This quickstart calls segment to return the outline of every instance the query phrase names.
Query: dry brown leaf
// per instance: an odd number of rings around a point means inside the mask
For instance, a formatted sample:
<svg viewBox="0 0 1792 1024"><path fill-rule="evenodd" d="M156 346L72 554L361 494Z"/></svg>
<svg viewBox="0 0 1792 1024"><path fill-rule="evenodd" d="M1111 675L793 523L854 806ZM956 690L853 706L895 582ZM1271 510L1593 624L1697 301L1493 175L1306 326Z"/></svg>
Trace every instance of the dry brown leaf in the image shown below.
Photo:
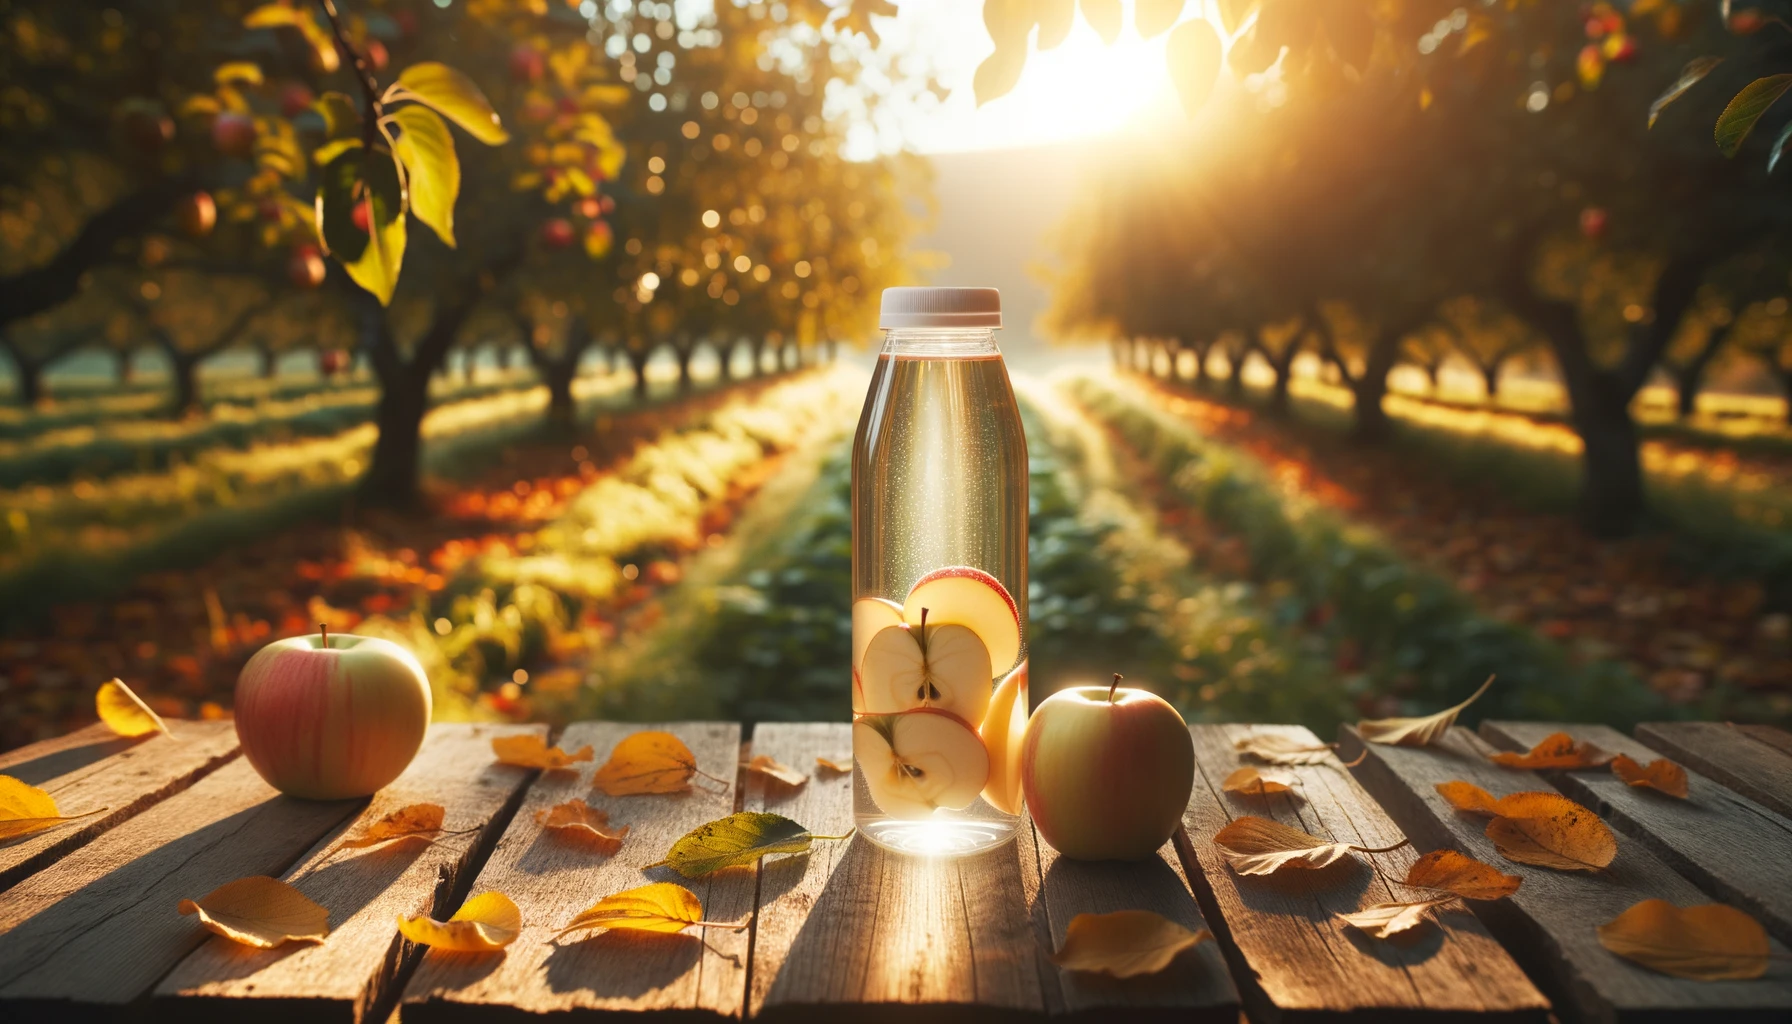
<svg viewBox="0 0 1792 1024"><path fill-rule="evenodd" d="M1267 763L1284 765L1313 764L1323 763L1334 749L1329 745L1312 745L1302 744L1283 735L1271 733L1252 733L1235 741L1234 747L1239 753L1251 755Z"/></svg>
<svg viewBox="0 0 1792 1024"><path fill-rule="evenodd" d="M1684 769L1676 763L1664 758L1659 758L1644 766L1626 755L1618 755L1611 762L1611 769L1616 776L1632 787L1647 787L1680 799L1687 799L1689 794L1688 778Z"/></svg>
<svg viewBox="0 0 1792 1024"><path fill-rule="evenodd" d="M99 719L120 736L135 737L157 732L167 734L169 730L161 718L119 679L115 678L101 685L96 694L96 708Z"/></svg>
<svg viewBox="0 0 1792 1024"><path fill-rule="evenodd" d="M1449 781L1435 785L1435 789L1457 810L1469 813L1492 815L1498 814L1497 799L1480 787L1464 781Z"/></svg>
<svg viewBox="0 0 1792 1024"><path fill-rule="evenodd" d="M613 856L620 848L623 840L630 832L629 826L610 827L607 811L590 807L584 800L574 798L537 812L536 819L538 823L560 835L578 838L591 844L607 855Z"/></svg>
<svg viewBox="0 0 1792 1024"><path fill-rule="evenodd" d="M1063 944L1050 958L1053 963L1068 970L1102 973L1121 978L1153 974L1165 969L1181 951L1213 938L1212 932L1205 928L1194 931L1152 912L1140 910L1124 910L1105 914L1077 914L1068 924Z"/></svg>
<svg viewBox="0 0 1792 1024"><path fill-rule="evenodd" d="M769 755L761 754L753 757L746 764L747 770L763 774L788 786L795 787L801 786L808 781L808 776L801 772L776 760Z"/></svg>
<svg viewBox="0 0 1792 1024"><path fill-rule="evenodd" d="M852 771L850 760L843 762L819 756L815 759L818 767L835 774L844 774Z"/></svg>
<svg viewBox="0 0 1792 1024"><path fill-rule="evenodd" d="M617 744L608 760L594 775L593 785L611 796L678 793L689 790L692 776L698 774L714 779L698 769L694 755L684 743L671 733L656 731L643 731L630 735Z"/></svg>
<svg viewBox="0 0 1792 1024"><path fill-rule="evenodd" d="M1564 870L1589 871L1607 867L1616 856L1617 846L1613 833L1591 810L1559 794L1528 791L1503 797L1497 801L1497 815L1488 823L1486 834L1501 855L1512 861Z"/></svg>
<svg viewBox="0 0 1792 1024"><path fill-rule="evenodd" d="M693 925L741 930L747 924L709 922L702 919L702 905L698 897L684 886L661 881L607 896L580 913L553 937L557 939L569 932L587 928L642 931L660 933L677 933Z"/></svg>
<svg viewBox="0 0 1792 1024"><path fill-rule="evenodd" d="M1360 721L1357 725L1358 732L1365 741L1387 745L1424 746L1430 745L1447 733L1461 712L1486 692L1495 679L1491 675L1472 695L1458 705L1427 716Z"/></svg>
<svg viewBox="0 0 1792 1024"><path fill-rule="evenodd" d="M1523 754L1510 751L1497 753L1491 756L1490 761L1505 767L1521 769L1571 769L1602 766L1611 761L1614 755L1589 742L1578 742L1566 733L1558 732L1547 736Z"/></svg>
<svg viewBox="0 0 1792 1024"><path fill-rule="evenodd" d="M250 876L225 883L198 900L182 899L177 910L183 915L197 914L202 925L210 931L239 943L268 950L288 941L323 941L328 932L328 912L289 884L267 876Z"/></svg>
<svg viewBox="0 0 1792 1024"><path fill-rule="evenodd" d="M1444 891L1463 898L1479 900L1494 900L1512 895L1522 884L1521 876L1507 875L1490 865L1450 849L1439 849L1423 855L1411 865L1403 884L1408 886Z"/></svg>
<svg viewBox="0 0 1792 1024"><path fill-rule="evenodd" d="M420 838L442 831L446 812L440 804L419 803L405 806L386 815L373 823L357 838L341 842L336 849L365 848L401 839Z"/></svg>
<svg viewBox="0 0 1792 1024"><path fill-rule="evenodd" d="M521 912L512 900L500 892L490 891L468 899L447 922L437 921L425 915L397 918L398 929L409 941L450 952L489 952L499 950L513 942L522 929Z"/></svg>
<svg viewBox="0 0 1792 1024"><path fill-rule="evenodd" d="M1423 921L1428 911L1433 907L1450 901L1454 896L1411 902L1394 902L1380 903L1353 913L1336 915L1347 923L1364 931L1376 938L1388 938L1411 929Z"/></svg>
<svg viewBox="0 0 1792 1024"><path fill-rule="evenodd" d="M1252 766L1244 766L1229 774L1222 782L1222 789L1227 792L1236 792L1259 796L1288 792L1298 780L1291 774L1274 770L1262 771Z"/></svg>
<svg viewBox="0 0 1792 1024"><path fill-rule="evenodd" d="M101 813L105 808L72 816L63 816L53 797L46 791L9 776L0 775L0 841L8 840L57 827L65 823Z"/></svg>
<svg viewBox="0 0 1792 1024"><path fill-rule="evenodd" d="M1723 904L1706 904L1682 908L1659 898L1639 902L1597 929L1600 943L1613 953L1666 975L1705 981L1760 978L1765 972L1771 954L1768 936L1760 923L1746 912Z"/></svg>
<svg viewBox="0 0 1792 1024"><path fill-rule="evenodd" d="M492 738L492 748L499 763L518 767L547 770L564 769L574 763L593 761L593 748L587 745L570 754L557 746L549 747L543 737L538 734L522 734Z"/></svg>
<svg viewBox="0 0 1792 1024"><path fill-rule="evenodd" d="M1331 865L1348 854L1353 848L1350 844L1327 841L1276 821L1252 815L1246 815L1232 821L1215 835L1213 841L1232 868L1240 875L1268 875L1284 867L1316 869Z"/></svg>

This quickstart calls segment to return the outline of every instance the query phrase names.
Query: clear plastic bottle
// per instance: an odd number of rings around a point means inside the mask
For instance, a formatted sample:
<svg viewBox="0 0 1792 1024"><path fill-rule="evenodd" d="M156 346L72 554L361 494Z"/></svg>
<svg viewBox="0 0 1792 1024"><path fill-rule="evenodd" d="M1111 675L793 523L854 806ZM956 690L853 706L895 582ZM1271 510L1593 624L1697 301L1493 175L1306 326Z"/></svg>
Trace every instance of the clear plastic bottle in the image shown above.
<svg viewBox="0 0 1792 1024"><path fill-rule="evenodd" d="M853 455L853 689L856 822L860 832L881 846L907 853L962 855L992 848L1012 838L1020 820L1019 738L1028 710L1026 644L1028 468L1023 427L993 331L1001 326L999 294L992 288L892 288L883 293L880 325L887 331L858 428Z"/></svg>

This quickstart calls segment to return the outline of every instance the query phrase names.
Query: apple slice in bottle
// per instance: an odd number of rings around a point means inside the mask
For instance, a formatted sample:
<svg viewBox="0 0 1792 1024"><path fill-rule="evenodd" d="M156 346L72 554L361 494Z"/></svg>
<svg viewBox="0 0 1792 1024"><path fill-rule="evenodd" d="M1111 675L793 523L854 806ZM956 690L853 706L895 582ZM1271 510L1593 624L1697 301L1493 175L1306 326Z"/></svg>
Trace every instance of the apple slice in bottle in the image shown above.
<svg viewBox="0 0 1792 1024"><path fill-rule="evenodd" d="M903 607L893 601L876 597L865 597L854 602L851 609L852 641L852 666L855 671L862 665L865 649L873 637L886 627L903 624Z"/></svg>
<svg viewBox="0 0 1792 1024"><path fill-rule="evenodd" d="M929 612L929 622L941 625L955 624L967 627L977 634L988 649L992 670L1004 673L1015 664L1020 652L1021 628L1017 606L1005 587L989 573L970 567L958 566L939 569L924 575L912 588L903 606L903 618L910 624L918 623L923 609Z"/></svg>
<svg viewBox="0 0 1792 1024"><path fill-rule="evenodd" d="M989 779L989 759L981 740L971 726L958 716L930 707L899 714L862 718L853 724L854 753L873 799L884 813L899 819L925 819L937 808L960 810L975 801Z"/></svg>
<svg viewBox="0 0 1792 1024"><path fill-rule="evenodd" d="M996 687L979 730L990 760L990 778L983 792L984 797L994 808L1009 814L1019 814L1023 800L1020 769L1024 735L1029 713L1029 665L1024 662Z"/></svg>
<svg viewBox="0 0 1792 1024"><path fill-rule="evenodd" d="M865 714L889 714L921 708L939 708L971 722L981 722L988 705L992 686L990 656L983 642L971 629L961 625L936 625L926 621L927 611L922 610L923 626L897 625L883 629L868 643L859 676Z"/></svg>

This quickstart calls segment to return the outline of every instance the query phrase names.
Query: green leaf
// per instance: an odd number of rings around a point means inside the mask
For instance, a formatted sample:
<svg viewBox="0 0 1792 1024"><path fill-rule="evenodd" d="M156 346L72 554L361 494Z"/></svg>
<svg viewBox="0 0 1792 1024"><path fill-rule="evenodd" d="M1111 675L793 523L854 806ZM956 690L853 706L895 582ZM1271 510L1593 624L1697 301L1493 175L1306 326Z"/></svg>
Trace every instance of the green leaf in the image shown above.
<svg viewBox="0 0 1792 1024"><path fill-rule="evenodd" d="M1149 39L1171 28L1181 15L1185 0L1135 0L1134 11L1134 19L1135 29L1141 38Z"/></svg>
<svg viewBox="0 0 1792 1024"><path fill-rule="evenodd" d="M1768 173L1772 173L1786 150L1788 143L1792 141L1792 122L1789 122L1780 132L1775 141L1771 150L1768 163Z"/></svg>
<svg viewBox="0 0 1792 1024"><path fill-rule="evenodd" d="M1702 56L1688 63L1677 80L1654 101L1649 109L1648 127L1653 128L1662 110L1679 98L1695 85L1706 77L1724 61L1722 57Z"/></svg>
<svg viewBox="0 0 1792 1024"><path fill-rule="evenodd" d="M341 154L349 150L358 148L364 145L361 138L340 138L326 143L314 152L313 159L317 165L323 166L328 164Z"/></svg>
<svg viewBox="0 0 1792 1024"><path fill-rule="evenodd" d="M806 852L815 838L845 838L832 836L816 836L793 820L777 814L760 812L739 812L699 827L674 843L663 861L649 867L669 866L688 878L701 877L727 867L750 864L769 854Z"/></svg>
<svg viewBox="0 0 1792 1024"><path fill-rule="evenodd" d="M357 148L339 154L323 168L316 205L318 234L329 254L338 260L354 281L385 304L389 303L398 280L406 243L405 216L397 165L388 154ZM369 202L371 231L365 233L354 225L354 209L364 198Z"/></svg>
<svg viewBox="0 0 1792 1024"><path fill-rule="evenodd" d="M455 69L436 62L422 62L406 68L387 95L388 101L400 98L409 98L428 105L461 127L478 140L489 145L502 144L509 139L497 114L481 91L467 76Z"/></svg>
<svg viewBox="0 0 1792 1024"><path fill-rule="evenodd" d="M1186 113L1192 117L1202 108L1211 96L1221 66L1223 45L1213 26L1203 19L1192 19L1176 26L1166 43L1166 62Z"/></svg>
<svg viewBox="0 0 1792 1024"><path fill-rule="evenodd" d="M317 98L311 106L324 119L326 138L335 139L349 137L359 137L361 133L361 113L354 100L347 95L337 91L327 91Z"/></svg>
<svg viewBox="0 0 1792 1024"><path fill-rule="evenodd" d="M1727 156L1734 156L1756 124L1772 104L1792 86L1792 74L1778 74L1757 79L1735 95L1717 121L1714 136L1720 150Z"/></svg>
<svg viewBox="0 0 1792 1024"><path fill-rule="evenodd" d="M389 117L401 130L394 142L394 154L403 164L407 173L407 191L411 213L428 226L450 247L454 247L453 215L460 185L460 169L451 134L445 122L430 109L414 105L399 108Z"/></svg>

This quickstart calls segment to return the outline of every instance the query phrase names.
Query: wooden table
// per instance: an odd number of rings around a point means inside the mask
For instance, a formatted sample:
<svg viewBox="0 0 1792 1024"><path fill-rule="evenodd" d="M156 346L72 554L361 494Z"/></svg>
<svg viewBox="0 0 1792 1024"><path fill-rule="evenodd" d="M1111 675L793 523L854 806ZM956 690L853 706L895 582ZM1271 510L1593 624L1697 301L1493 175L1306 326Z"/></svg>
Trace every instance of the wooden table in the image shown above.
<svg viewBox="0 0 1792 1024"><path fill-rule="evenodd" d="M667 936L608 933L550 944L553 929L602 895L675 875L645 868L685 831L737 809L776 810L823 834L851 828L851 776L818 772L796 789L735 769L752 752L804 769L851 754L847 724L760 724L749 737L734 723L575 723L553 738L569 748L591 743L598 757L574 771L532 772L493 763L491 737L547 730L545 726L438 724L409 772L370 801L304 802L274 794L241 758L229 723L172 722L173 735L122 741L96 727L0 756L0 771L51 790L65 809L108 808L89 820L0 846L0 1019L334 1020L423 1022L641 1013L683 1018L990 1020L1053 1017L1194 1021L1358 1019L1591 1020L1792 1019L1791 821L1792 737L1773 729L1684 723L1642 726L1634 740L1600 725L1561 728L1641 758L1666 753L1693 770L1693 800L1682 803L1627 788L1601 772L1531 774L1490 765L1490 750L1526 746L1557 724L1491 722L1426 749L1371 746L1354 770L1334 756L1298 769L1295 793L1263 797L1224 793L1220 781L1242 762L1232 741L1254 730L1321 742L1296 726L1193 725L1197 774L1182 832L1146 863L1078 863L1056 857L1027 824L1016 844L967 860L897 858L861 840L832 842L690 883L712 921L750 921L750 928ZM1744 907L1770 930L1779 959L1758 981L1699 983L1652 973L1603 950L1593 927L1652 895L1684 905L1717 900ZM1598 811L1619 834L1619 859L1598 876L1520 867L1501 860L1474 819L1451 812L1432 785L1455 777L1501 792L1554 787ZM1374 941L1335 916L1400 895L1395 885L1418 854L1448 845L1525 876L1514 898L1450 910L1403 940ZM1124 982L1058 970L1048 959L1075 914L1141 907L1217 934L1158 975ZM284 877L331 912L328 941L257 951L211 936L175 904L252 873ZM1266 815L1319 835L1379 849L1411 836L1411 847L1354 857L1326 870L1242 879L1219 860L1211 836L1240 814ZM619 739L643 727L679 734L705 771L731 781L675 796L608 798L590 788L590 775ZM400 940L396 915L448 916L471 893L496 889L521 906L526 931L501 954L440 954ZM535 812L575 795L605 808L632 833L612 858L544 835ZM443 804L449 837L335 856L336 839L406 803ZM1363 747L1347 727L1338 754L1353 759Z"/></svg>

